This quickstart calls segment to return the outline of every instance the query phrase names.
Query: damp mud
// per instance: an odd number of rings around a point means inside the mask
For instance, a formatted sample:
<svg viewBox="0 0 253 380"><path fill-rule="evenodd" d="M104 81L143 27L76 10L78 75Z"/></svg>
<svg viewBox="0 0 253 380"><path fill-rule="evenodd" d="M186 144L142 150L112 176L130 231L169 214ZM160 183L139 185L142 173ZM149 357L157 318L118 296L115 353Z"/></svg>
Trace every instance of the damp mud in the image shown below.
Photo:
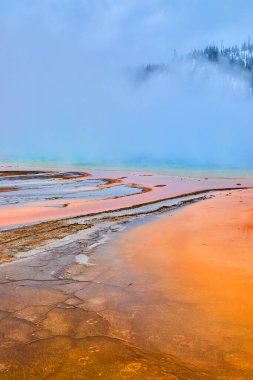
<svg viewBox="0 0 253 380"><path fill-rule="evenodd" d="M109 173L95 171L86 178L104 181L100 186L137 185L150 191L109 199L94 199L92 208L85 206L85 201L80 200L78 212L58 215L58 208L53 209L54 214L46 214L45 220L37 218L37 214L24 223L6 223L1 225L0 240L0 379L51 379L118 380L232 379L248 379L253 377L251 339L252 332L251 288L252 206L253 190L243 188L252 186L252 181L240 179L240 190L233 179L208 180L171 178L147 174L114 171ZM78 178L59 178L60 181L76 182ZM16 209L28 210L27 205L16 205ZM7 209L15 206L0 206L0 214ZM37 171L29 176L40 175ZM59 211L65 212L69 206Z"/></svg>

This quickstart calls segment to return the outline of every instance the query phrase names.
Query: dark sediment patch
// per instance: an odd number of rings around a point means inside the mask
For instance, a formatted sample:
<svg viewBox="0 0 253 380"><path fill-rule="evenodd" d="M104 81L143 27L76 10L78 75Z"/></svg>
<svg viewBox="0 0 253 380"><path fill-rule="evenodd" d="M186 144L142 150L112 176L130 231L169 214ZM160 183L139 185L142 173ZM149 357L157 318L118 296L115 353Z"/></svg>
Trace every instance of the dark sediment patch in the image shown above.
<svg viewBox="0 0 253 380"><path fill-rule="evenodd" d="M3 187L5 188L0 188L0 192L9 192L21 190L20 189L19 187Z"/></svg>
<svg viewBox="0 0 253 380"><path fill-rule="evenodd" d="M100 185L95 186L99 189L100 189L112 186L118 185L122 183L122 179L118 178L114 179L112 178L99 178L97 179L104 182L104 183Z"/></svg>
<svg viewBox="0 0 253 380"><path fill-rule="evenodd" d="M36 175L42 173L47 173L49 172L41 171L24 170L3 170L5 171L0 171L0 176L10 176L25 175L29 174L30 175Z"/></svg>
<svg viewBox="0 0 253 380"><path fill-rule="evenodd" d="M64 180L73 179L82 177L86 177L90 176L90 174L85 172L70 172L48 171L32 171L28 170L26 171L0 171L0 181L3 180L18 180L45 179L60 179Z"/></svg>
<svg viewBox="0 0 253 380"><path fill-rule="evenodd" d="M68 220L61 220L55 221L45 222L29 226L0 232L0 263L2 262L13 261L15 254L21 251L27 251L42 246L50 240L59 239L89 227L91 226L89 224L69 223Z"/></svg>
<svg viewBox="0 0 253 380"><path fill-rule="evenodd" d="M141 189L141 193L146 193L152 191L152 188L151 187L147 187L139 184L134 183L130 183L127 185L131 188L134 188Z"/></svg>

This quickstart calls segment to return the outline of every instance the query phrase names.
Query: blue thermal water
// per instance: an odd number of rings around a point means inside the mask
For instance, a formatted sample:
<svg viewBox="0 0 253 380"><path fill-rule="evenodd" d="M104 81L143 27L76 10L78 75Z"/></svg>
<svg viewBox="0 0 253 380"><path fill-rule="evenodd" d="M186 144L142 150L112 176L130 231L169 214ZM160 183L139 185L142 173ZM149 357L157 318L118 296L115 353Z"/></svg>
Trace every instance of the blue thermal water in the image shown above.
<svg viewBox="0 0 253 380"><path fill-rule="evenodd" d="M66 200L83 199L88 200L105 199L125 196L135 194L141 192L141 189L135 188L131 188L126 185L122 184L104 188L97 188L95 187L106 183L106 180L92 179L78 180L67 182L69 181L59 181L52 179L25 179L27 180L18 179L13 182L13 178L0 180L0 190L6 188L14 188L17 190L11 191L5 191L0 193L0 205L21 204L39 201L58 200Z"/></svg>

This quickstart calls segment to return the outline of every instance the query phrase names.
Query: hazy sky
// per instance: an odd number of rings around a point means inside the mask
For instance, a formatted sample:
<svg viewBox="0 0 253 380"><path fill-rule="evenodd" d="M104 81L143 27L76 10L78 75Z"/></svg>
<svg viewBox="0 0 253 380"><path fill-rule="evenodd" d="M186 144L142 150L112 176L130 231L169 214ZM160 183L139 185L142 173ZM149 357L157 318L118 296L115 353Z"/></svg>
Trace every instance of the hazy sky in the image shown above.
<svg viewBox="0 0 253 380"><path fill-rule="evenodd" d="M227 75L207 66L194 79L187 76L187 67L180 64L170 76L159 76L140 86L134 85L130 73L139 65L151 62L167 62L176 48L179 55L209 43L239 44L253 34L253 2L248 0L60 0L0 0L0 132L0 159L29 160L57 160L87 163L92 162L118 164L134 161L145 163L235 166L253 166L253 151L251 146L253 137L253 102L242 85L240 91L231 90L231 82Z"/></svg>

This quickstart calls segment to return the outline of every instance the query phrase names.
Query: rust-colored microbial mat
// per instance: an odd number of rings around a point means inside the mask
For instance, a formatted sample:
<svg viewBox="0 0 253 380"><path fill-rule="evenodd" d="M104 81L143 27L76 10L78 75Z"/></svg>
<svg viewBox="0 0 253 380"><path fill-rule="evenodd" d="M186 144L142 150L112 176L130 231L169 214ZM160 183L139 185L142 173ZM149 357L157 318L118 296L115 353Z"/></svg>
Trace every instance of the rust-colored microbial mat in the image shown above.
<svg viewBox="0 0 253 380"><path fill-rule="evenodd" d="M246 379L253 379L253 302L253 258L252 254L253 238L253 189L232 191L217 191L212 197L159 216L136 218L125 232L121 231L132 217L128 215L108 216L103 220L53 221L1 232L1 256L6 255L0 268L0 380L40 379L131 380ZM164 187L160 189L166 195Z"/></svg>

